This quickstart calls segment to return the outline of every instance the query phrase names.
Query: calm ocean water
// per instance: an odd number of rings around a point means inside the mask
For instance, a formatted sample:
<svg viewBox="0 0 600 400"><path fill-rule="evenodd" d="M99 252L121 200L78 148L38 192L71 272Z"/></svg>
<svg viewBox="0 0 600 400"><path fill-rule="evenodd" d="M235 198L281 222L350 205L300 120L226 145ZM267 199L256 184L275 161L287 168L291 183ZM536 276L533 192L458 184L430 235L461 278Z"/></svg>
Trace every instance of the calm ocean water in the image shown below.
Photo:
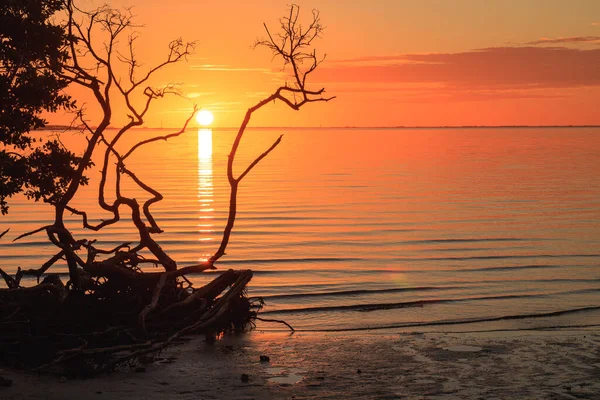
<svg viewBox="0 0 600 400"><path fill-rule="evenodd" d="M524 329L563 326L600 325L600 129L346 129L248 130L235 166L239 174L253 156L260 154L283 132L283 143L242 182L239 198L239 213L227 254L218 265L219 269L251 269L256 273L249 290L251 296L264 296L267 303L264 316L288 321L297 328L309 330L348 330L390 327L421 330L491 329L501 327ZM226 130L193 130L170 142L153 145L133 158L127 166L166 196L164 201L154 206L154 215L165 232L157 238L181 266L195 264L217 249L226 218L229 190L225 174L227 155L235 132ZM40 235L10 244L12 237L49 222L50 208L16 198L8 215L0 218L0 230L12 229L0 242L0 267L10 272L40 265L57 251ZM136 238L130 224L121 223L96 235L81 230L75 217L70 226L78 237L97 238L106 248ZM81 192L73 205L92 213L98 219L106 217L95 204L97 172L93 172L92 185ZM142 129L131 134L133 140L166 133ZM215 277L214 273L193 277L199 283ZM56 265L54 272L66 272L65 265Z"/></svg>

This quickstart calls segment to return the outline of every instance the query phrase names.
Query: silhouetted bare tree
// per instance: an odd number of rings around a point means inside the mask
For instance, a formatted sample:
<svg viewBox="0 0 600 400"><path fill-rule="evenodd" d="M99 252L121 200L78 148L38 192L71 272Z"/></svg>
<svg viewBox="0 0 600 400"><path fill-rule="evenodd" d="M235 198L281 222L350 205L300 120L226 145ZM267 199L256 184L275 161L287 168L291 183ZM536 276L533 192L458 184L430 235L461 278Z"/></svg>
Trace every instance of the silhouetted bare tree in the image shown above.
<svg viewBox="0 0 600 400"><path fill-rule="evenodd" d="M227 176L231 188L229 214L223 237L220 246L217 251L207 262L210 266L224 255L234 225L237 207L237 195L239 183L257 164L279 145L282 135L263 153L258 157L236 178L233 171L234 160L241 140L253 114L265 106L275 101L280 101L294 110L298 110L307 103L318 102L328 102L336 97L324 97L325 89L311 90L307 87L307 78L326 57L318 58L316 50L312 46L313 41L321 36L324 28L317 10L312 10L312 22L304 29L299 21L300 9L297 5L292 5L288 15L280 20L280 32L274 37L266 24L264 26L267 35L266 39L259 40L255 43L255 47L265 47L271 50L276 58L282 58L284 69L290 69L293 77L293 82L280 87L267 97L248 109L236 136L228 159L227 170Z"/></svg>
<svg viewBox="0 0 600 400"><path fill-rule="evenodd" d="M179 93L174 85L156 88L147 85L153 74L163 68L186 59L194 48L194 43L185 43L180 39L170 42L164 62L141 73L134 49L133 18L130 9L118 10L105 6L90 12L77 8L71 0L66 0L69 61L63 67L60 77L92 92L101 110L101 118L95 125L88 121L83 110L78 110L77 119L87 136L87 145L76 170L62 194L53 202L55 213L53 223L22 235L16 239L43 232L58 249L58 253L39 268L18 272L14 278L0 271L10 289L0 290L0 317L53 320L48 325L46 348L56 350L41 352L48 358L43 360L34 352L40 341L17 339L21 346L34 354L25 364L49 366L82 356L92 358L97 368L103 370L136 356L158 350L180 335L191 332L212 332L243 328L253 321L262 301L252 302L245 296L245 289L252 276L251 271L226 271L204 287L194 289L185 275L215 268L215 264L225 253L236 218L238 187L245 176L281 142L281 136L236 177L232 169L239 144L254 112L274 101L280 101L295 110L311 102L330 101L333 97L323 97L324 89L312 90L307 89L307 78L322 61L310 47L323 31L318 12L313 11L311 23L304 30L299 22L299 8L293 4L288 15L281 20L281 33L277 42L265 24L267 38L256 43L268 48L283 59L284 68L290 68L293 83L283 85L247 111L232 146L227 165L227 175L231 190L228 218L219 248L205 263L180 268L152 237L162 232L151 212L151 206L164 198L160 193L138 177L127 165L130 156L148 144L177 137L183 133L196 112L195 107L177 132L140 141L122 150L122 140L131 128L141 126L153 103L164 96ZM123 243L111 249L100 249L93 239L76 239L64 224L65 211L81 216L83 227L94 233L120 220L126 208L139 237L139 243ZM98 192L98 205L111 216L93 225L86 211L76 209L69 204L85 180L84 173L96 151L102 154L101 175ZM33 275L39 279L62 257L67 261L70 279L66 286L55 276L47 276L42 283L32 288L20 288L23 275ZM107 130L113 118L115 97L120 97L126 106L129 120L109 137ZM143 202L127 195L120 185L126 176L148 195ZM144 272L138 267L145 263L161 265L165 272ZM74 333L83 343L66 345L58 338ZM0 354L10 355L7 342L0 341ZM118 64L126 64L127 74L123 77L117 75ZM119 40L128 33L125 51L119 47ZM110 184L107 176L110 168L114 168L115 179ZM151 252L152 258L143 257L142 251ZM34 305L22 310L23 301Z"/></svg>

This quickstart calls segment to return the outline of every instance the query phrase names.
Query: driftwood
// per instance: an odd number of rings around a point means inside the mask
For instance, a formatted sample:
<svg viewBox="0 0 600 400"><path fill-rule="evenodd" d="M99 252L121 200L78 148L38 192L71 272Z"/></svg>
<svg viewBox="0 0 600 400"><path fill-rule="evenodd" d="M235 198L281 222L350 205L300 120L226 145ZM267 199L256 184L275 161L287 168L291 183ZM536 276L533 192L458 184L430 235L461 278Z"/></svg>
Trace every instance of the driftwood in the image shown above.
<svg viewBox="0 0 600 400"><path fill-rule="evenodd" d="M107 280L97 281L95 288L86 294L67 290L57 276L50 275L40 284L32 287L0 289L0 354L4 363L14 367L45 370L60 364L68 373L88 375L113 368L142 354L156 352L182 335L190 333L204 333L212 335L230 331L244 331L252 326L252 321L261 305L257 302L251 303L245 296L246 285L252 277L252 272L248 270L236 271L228 270L206 285L197 289L185 287L180 279L170 277L164 272L156 284L153 280L111 282Z"/></svg>

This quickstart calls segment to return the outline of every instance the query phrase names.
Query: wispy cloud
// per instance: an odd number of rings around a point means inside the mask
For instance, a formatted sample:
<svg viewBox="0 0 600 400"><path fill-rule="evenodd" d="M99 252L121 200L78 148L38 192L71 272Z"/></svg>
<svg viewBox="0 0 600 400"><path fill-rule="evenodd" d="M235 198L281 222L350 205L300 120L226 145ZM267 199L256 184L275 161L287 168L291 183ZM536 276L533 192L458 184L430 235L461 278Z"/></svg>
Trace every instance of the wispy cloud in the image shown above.
<svg viewBox="0 0 600 400"><path fill-rule="evenodd" d="M493 88L494 90L579 87L600 85L600 75L597 70L600 63L600 49L584 50L562 47L544 47L526 46L524 47L503 47L489 48L457 53L407 54L391 57L363 57L341 63L332 63L315 72L315 78L325 83L388 84L430 84L437 83L447 87L454 87L466 90ZM359 65L368 60L371 65Z"/></svg>
<svg viewBox="0 0 600 400"><path fill-rule="evenodd" d="M594 26L600 26L600 22L595 22L590 25Z"/></svg>
<svg viewBox="0 0 600 400"><path fill-rule="evenodd" d="M566 44L589 43L600 43L600 36L574 36L572 37L546 38L541 38L538 40L526 43L528 45L553 44Z"/></svg>
<svg viewBox="0 0 600 400"><path fill-rule="evenodd" d="M268 92L261 91L257 91L255 92L246 92L244 95L244 97L253 99L258 98L265 98L267 97L272 93Z"/></svg>
<svg viewBox="0 0 600 400"><path fill-rule="evenodd" d="M237 109L235 108L241 104L240 102L228 101L225 101L221 102L216 102L204 104L202 106L213 111L226 112L232 111Z"/></svg>
<svg viewBox="0 0 600 400"><path fill-rule="evenodd" d="M216 92L190 92L185 95L185 97L192 99L208 96L211 96L216 94Z"/></svg>
<svg viewBox="0 0 600 400"><path fill-rule="evenodd" d="M229 72L255 72L267 74L272 75L279 75L283 73L265 68L253 68L237 67L233 67L228 65L220 64L200 64L198 65L191 65L189 68L193 70L204 71Z"/></svg>
<svg viewBox="0 0 600 400"><path fill-rule="evenodd" d="M353 63L351 64L358 63L370 63L374 62L378 63L393 62L399 62L405 60L406 55L391 55L387 56L367 56L348 59L336 59L328 60L327 63Z"/></svg>

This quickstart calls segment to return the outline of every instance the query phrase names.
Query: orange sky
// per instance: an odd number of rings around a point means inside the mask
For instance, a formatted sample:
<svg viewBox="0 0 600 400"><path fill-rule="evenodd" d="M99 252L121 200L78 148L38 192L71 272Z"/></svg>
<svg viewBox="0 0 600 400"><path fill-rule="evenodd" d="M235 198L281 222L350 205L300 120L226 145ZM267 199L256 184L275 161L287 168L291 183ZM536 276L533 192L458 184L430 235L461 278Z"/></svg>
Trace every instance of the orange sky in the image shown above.
<svg viewBox="0 0 600 400"><path fill-rule="evenodd" d="M298 113L276 105L267 107L258 113L253 121L254 126L511 125L600 124L597 102L600 97L600 0L563 1L559 0L424 0L419 2L412 0L303 0L297 2L307 17L311 8L320 9L326 35L316 46L319 52L327 54L327 60L313 76L314 88L324 87L338 99L326 104L309 104ZM285 77L267 50L251 48L254 40L263 35L262 22L274 27L287 8L288 0L239 1L120 0L111 2L112 6L132 5L141 27L137 52L145 67L161 61L169 40L178 37L199 42L196 52L188 61L165 70L154 81L155 86L177 81L190 100L176 98L161 100L147 119L147 126L179 126L194 103L215 113L215 126L238 126L246 109L275 90ZM76 88L70 90L81 102L86 102L90 121L97 117L92 100ZM48 117L50 123L66 123L71 117L61 114ZM82 0L79 5L88 9L101 3L95 0ZM114 116L113 126L127 120L124 114Z"/></svg>

